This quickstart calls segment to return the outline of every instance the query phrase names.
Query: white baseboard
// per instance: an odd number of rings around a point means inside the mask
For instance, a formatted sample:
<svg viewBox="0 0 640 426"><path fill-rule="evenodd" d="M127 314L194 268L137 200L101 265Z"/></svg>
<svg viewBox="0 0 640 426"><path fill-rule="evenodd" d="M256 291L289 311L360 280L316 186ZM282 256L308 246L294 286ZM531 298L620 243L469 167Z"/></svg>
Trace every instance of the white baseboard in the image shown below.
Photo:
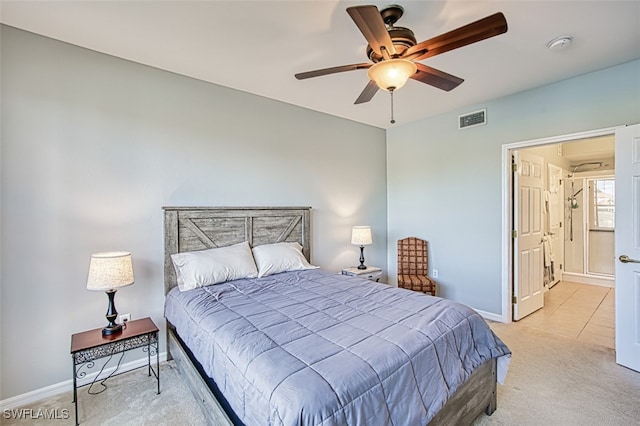
<svg viewBox="0 0 640 426"><path fill-rule="evenodd" d="M497 314L475 309L483 318L494 321L499 322L504 322L502 316Z"/></svg>
<svg viewBox="0 0 640 426"><path fill-rule="evenodd" d="M564 271L562 277L562 281L568 281L582 284L586 284L606 287L613 288L615 287L615 278L613 277L599 276L589 275L578 273L573 273Z"/></svg>
<svg viewBox="0 0 640 426"><path fill-rule="evenodd" d="M0 411L15 409L67 392L72 391L73 387L73 381L72 379L42 388L0 401ZM120 366L118 374L133 370L147 365L147 358L143 357L126 363ZM87 374L83 379L78 379L78 387L91 383L99 372ZM102 373L102 378L113 372L116 367L114 366L105 369ZM167 352L161 352L159 356L160 363L167 360ZM152 367L155 363L155 356L152 356Z"/></svg>

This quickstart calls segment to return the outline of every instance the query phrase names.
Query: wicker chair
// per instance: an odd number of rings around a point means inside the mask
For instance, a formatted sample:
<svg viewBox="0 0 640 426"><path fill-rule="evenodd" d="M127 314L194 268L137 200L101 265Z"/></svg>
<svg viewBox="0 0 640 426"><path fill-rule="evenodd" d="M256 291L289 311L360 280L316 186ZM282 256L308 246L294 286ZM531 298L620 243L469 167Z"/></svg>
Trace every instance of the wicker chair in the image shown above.
<svg viewBox="0 0 640 426"><path fill-rule="evenodd" d="M398 287L430 294L436 296L436 284L434 280L427 276L428 268L428 263L427 242L423 240L413 237L409 237L398 241Z"/></svg>

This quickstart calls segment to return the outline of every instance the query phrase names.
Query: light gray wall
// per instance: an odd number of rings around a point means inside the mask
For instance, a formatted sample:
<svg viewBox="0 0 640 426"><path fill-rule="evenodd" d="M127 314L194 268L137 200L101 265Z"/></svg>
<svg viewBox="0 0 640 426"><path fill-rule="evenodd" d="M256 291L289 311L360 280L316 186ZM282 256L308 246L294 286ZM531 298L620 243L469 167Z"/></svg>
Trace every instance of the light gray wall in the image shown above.
<svg viewBox="0 0 640 426"><path fill-rule="evenodd" d="M430 268L439 269L439 294L490 313L501 314L501 288L502 182L501 149L504 144L640 122L640 60L560 82L392 129L387 132L388 230L388 264L393 283L396 275L397 239L412 235L424 238L430 242ZM457 130L457 115L487 107L488 125Z"/></svg>
<svg viewBox="0 0 640 426"><path fill-rule="evenodd" d="M163 327L163 236L162 205L262 206L312 206L313 263L335 271L358 263L359 249L349 244L352 225L372 225L375 244L366 248L367 264L386 267L386 167L385 134L383 130L150 68L7 27L2 27L1 56L2 123L1 162L1 254L1 400L71 379L70 334L105 325L106 294L85 290L90 253L108 250L132 251L136 284L118 291L116 302L119 313L131 313L134 319L149 316Z"/></svg>

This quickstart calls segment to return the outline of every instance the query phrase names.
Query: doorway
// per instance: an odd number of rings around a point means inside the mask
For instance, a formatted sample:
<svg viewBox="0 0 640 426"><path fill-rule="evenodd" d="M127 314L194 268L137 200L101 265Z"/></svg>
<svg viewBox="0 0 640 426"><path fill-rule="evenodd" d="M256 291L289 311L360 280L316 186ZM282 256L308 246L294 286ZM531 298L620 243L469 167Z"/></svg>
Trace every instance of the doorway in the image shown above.
<svg viewBox="0 0 640 426"><path fill-rule="evenodd" d="M615 160L615 138L612 134L512 150L515 165L513 175L513 220L515 232L513 242L513 320L518 321L544 307L545 293L562 280L582 284L614 287L614 240L615 180L614 176ZM537 187L530 185L533 164L538 171ZM538 230L535 234L529 223L531 217L537 217Z"/></svg>
<svg viewBox="0 0 640 426"><path fill-rule="evenodd" d="M512 172L511 156L513 151L523 148L556 144L609 135L615 135L615 155L618 162L614 171L616 186L615 240L614 244L615 256L615 277L618 284L615 290L615 355L617 364L640 372L640 339L637 332L638 323L634 319L640 318L640 306L637 302L640 255L640 229L637 225L640 221L640 211L634 207L640 202L640 144L640 124L636 124L555 137L502 145L503 182L503 225L503 269L502 274L503 310L502 320L507 323L512 321L513 260L512 237L513 222L511 214L513 210L512 186L511 182Z"/></svg>
<svg viewBox="0 0 640 426"><path fill-rule="evenodd" d="M519 321L543 307L547 298L544 294L562 280L582 284L614 287L614 227L615 193L614 163L615 157L615 137L607 135L598 137L512 150L513 174L512 218L514 231L513 246L513 321Z"/></svg>
<svg viewBox="0 0 640 426"><path fill-rule="evenodd" d="M541 234L536 242L541 244L541 250L544 254L544 272L543 285L546 291L562 280L583 284L597 285L612 288L614 284L615 258L615 139L613 135L514 150L515 155L538 155L542 164L542 190L545 194L540 211ZM521 185L519 173L514 175L514 185ZM514 269L518 269L519 257L514 257ZM514 210L520 209L519 205L514 202ZM521 211L518 216L524 217Z"/></svg>
<svg viewBox="0 0 640 426"><path fill-rule="evenodd" d="M517 268L517 258L519 254L514 251L515 220L514 215L514 195L518 190L513 187L511 163L516 152L531 152L535 155L540 153L547 160L544 168L545 192L542 203L544 227L543 236L539 241L542 246L543 239L548 239L544 246L553 248L553 265L548 258L544 260L544 278L546 290L561 281L566 270L566 260L565 246L562 242L570 238L569 231L570 220L569 199L571 194L566 194L570 189L569 180L571 172L575 166L585 162L600 161L607 165L608 173L613 173L614 164L615 128L598 130L516 143L503 146L503 213L503 224L507 224L503 231L503 299L502 320L507 323L514 320L514 302L518 302L518 277L513 273ZM602 285L613 287L613 277L589 277L590 273L580 273L584 279L581 283ZM573 187L576 188L576 181L580 168L573 174ZM581 224L579 230L574 229L574 237L583 232L583 228ZM578 220L574 215L574 226ZM606 139L613 142L602 143ZM589 282L590 278L599 282Z"/></svg>

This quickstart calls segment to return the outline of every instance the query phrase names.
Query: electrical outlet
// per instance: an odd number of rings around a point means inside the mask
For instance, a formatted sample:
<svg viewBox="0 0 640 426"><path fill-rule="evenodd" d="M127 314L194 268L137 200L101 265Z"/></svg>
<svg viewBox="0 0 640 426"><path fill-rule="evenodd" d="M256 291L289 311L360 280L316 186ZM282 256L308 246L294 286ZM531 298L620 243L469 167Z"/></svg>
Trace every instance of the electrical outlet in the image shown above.
<svg viewBox="0 0 640 426"><path fill-rule="evenodd" d="M127 323L127 322L131 320L131 314L127 313L128 314L124 314L120 315L119 319L121 324Z"/></svg>
<svg viewBox="0 0 640 426"><path fill-rule="evenodd" d="M438 270L437 269L433 269L432 273L433 277L434 278L438 278L439 274Z"/></svg>

